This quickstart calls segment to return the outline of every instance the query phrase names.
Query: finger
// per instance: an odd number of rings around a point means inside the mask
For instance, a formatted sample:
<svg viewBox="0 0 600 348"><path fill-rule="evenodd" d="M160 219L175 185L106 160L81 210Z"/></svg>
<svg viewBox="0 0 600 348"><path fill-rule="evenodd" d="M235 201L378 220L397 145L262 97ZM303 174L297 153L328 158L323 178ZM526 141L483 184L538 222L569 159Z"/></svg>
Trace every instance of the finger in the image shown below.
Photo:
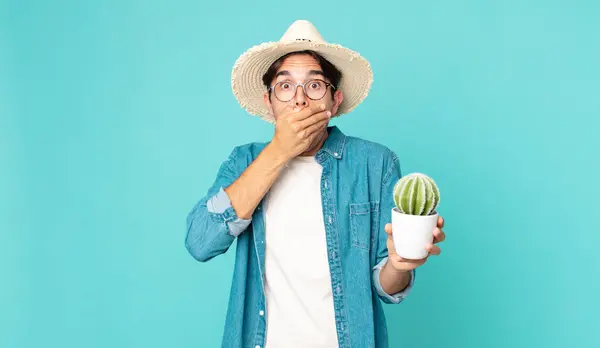
<svg viewBox="0 0 600 348"><path fill-rule="evenodd" d="M323 111L308 117L301 121L297 121L296 124L297 130L299 131L303 129L307 128L321 121L330 119L331 113L330 111Z"/></svg>
<svg viewBox="0 0 600 348"><path fill-rule="evenodd" d="M392 234L392 225L393 224L389 223L385 225L384 229L387 234L390 235Z"/></svg>
<svg viewBox="0 0 600 348"><path fill-rule="evenodd" d="M291 115L290 120L294 122L301 121L313 115L314 114L325 111L325 105L323 104L313 104Z"/></svg>
<svg viewBox="0 0 600 348"><path fill-rule="evenodd" d="M319 121L320 122L315 123L308 127L303 129L297 134L302 138L307 138L314 134L315 132L325 126L326 126L329 121L328 117L327 119Z"/></svg>
<svg viewBox="0 0 600 348"><path fill-rule="evenodd" d="M388 250L388 255L393 256L391 255L396 255L395 245L391 236L389 234L386 241L386 246Z"/></svg>
<svg viewBox="0 0 600 348"><path fill-rule="evenodd" d="M416 259L407 259L403 258L396 254L394 254L388 257L391 257L393 261L401 263L409 264L414 268L418 267L422 265L427 261L427 257L420 259L414 260Z"/></svg>
<svg viewBox="0 0 600 348"><path fill-rule="evenodd" d="M440 255L441 251L441 249L437 246L430 244L429 243L426 247L426 249L430 254L431 255Z"/></svg>
<svg viewBox="0 0 600 348"><path fill-rule="evenodd" d="M439 228L435 228L434 231L433 235L434 237L435 243L443 242L445 239L445 233Z"/></svg>
<svg viewBox="0 0 600 348"><path fill-rule="evenodd" d="M444 222L445 222L442 216L438 216L437 227L441 228L440 229L444 227Z"/></svg>

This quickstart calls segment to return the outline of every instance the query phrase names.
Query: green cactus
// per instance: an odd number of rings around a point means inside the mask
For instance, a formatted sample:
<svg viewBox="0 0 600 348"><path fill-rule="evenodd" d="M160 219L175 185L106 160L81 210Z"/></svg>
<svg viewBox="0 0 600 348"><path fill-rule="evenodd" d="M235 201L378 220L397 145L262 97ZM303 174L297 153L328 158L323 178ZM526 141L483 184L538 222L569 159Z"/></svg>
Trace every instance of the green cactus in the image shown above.
<svg viewBox="0 0 600 348"><path fill-rule="evenodd" d="M395 204L399 211L405 214L426 216L435 213L440 201L440 192L434 180L423 174L417 173L413 173L400 178L393 189L393 196Z"/></svg>

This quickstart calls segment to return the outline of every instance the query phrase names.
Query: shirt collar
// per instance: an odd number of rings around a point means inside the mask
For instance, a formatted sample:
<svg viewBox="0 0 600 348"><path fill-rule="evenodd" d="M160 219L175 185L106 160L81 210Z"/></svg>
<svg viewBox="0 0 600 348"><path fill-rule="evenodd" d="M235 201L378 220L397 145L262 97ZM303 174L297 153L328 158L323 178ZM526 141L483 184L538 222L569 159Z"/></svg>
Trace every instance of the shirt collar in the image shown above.
<svg viewBox="0 0 600 348"><path fill-rule="evenodd" d="M346 140L346 135L336 126L331 126L327 128L328 136L319 152L327 153L336 159L341 159L344 152L344 148Z"/></svg>

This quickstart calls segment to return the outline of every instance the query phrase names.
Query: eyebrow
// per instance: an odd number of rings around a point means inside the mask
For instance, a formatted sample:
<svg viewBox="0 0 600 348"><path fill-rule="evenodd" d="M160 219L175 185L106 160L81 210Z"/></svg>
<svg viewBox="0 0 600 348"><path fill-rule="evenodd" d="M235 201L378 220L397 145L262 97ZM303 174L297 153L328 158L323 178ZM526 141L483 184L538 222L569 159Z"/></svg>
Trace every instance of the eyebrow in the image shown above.
<svg viewBox="0 0 600 348"><path fill-rule="evenodd" d="M280 76L291 76L291 74L290 72L286 70L283 70L276 73L275 78L279 77ZM323 71L317 70L310 70L308 74L309 75L319 75L324 76L324 75Z"/></svg>
<svg viewBox="0 0 600 348"><path fill-rule="evenodd" d="M275 79L276 78L280 76L291 76L291 73L290 72L286 70L284 70L277 72L277 74L275 75Z"/></svg>

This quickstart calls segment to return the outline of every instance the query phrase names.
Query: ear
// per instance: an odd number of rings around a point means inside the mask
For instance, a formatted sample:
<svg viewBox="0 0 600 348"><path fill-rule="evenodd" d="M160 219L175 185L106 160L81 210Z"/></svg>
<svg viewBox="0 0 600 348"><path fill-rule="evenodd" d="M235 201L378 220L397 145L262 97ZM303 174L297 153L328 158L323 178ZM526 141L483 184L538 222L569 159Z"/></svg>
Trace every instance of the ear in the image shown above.
<svg viewBox="0 0 600 348"><path fill-rule="evenodd" d="M274 116L273 108L272 110L272 105L269 98L269 93L268 91L264 93L264 102L268 109L272 116L273 114Z"/></svg>
<svg viewBox="0 0 600 348"><path fill-rule="evenodd" d="M341 90L336 90L334 93L334 101L332 107L332 115L336 115L337 112L339 107L343 100L343 94Z"/></svg>

